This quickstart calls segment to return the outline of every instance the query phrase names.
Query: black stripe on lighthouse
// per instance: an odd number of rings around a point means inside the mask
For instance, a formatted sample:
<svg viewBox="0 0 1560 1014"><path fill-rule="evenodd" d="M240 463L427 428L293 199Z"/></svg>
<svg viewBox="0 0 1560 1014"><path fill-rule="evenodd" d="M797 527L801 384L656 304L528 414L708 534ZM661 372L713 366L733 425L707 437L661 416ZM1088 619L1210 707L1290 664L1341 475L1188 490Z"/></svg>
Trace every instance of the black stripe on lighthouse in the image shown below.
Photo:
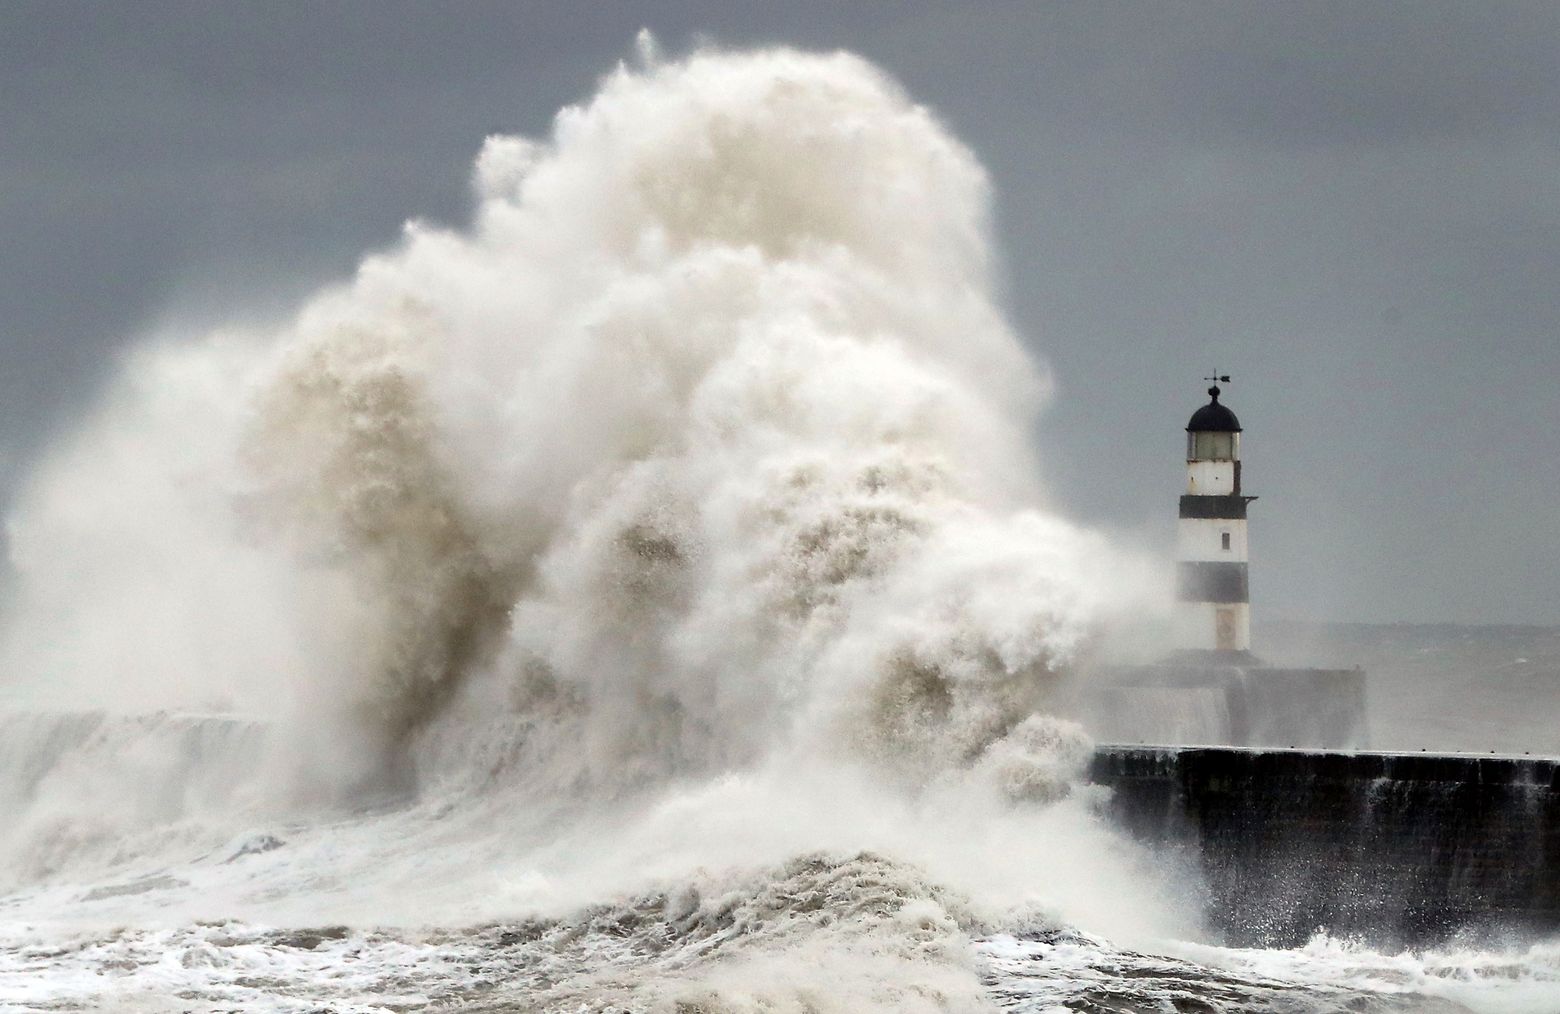
<svg viewBox="0 0 1560 1014"><path fill-rule="evenodd" d="M1247 503L1256 497L1236 495L1181 495L1179 502L1179 517L1183 519L1211 519L1230 520L1247 519Z"/></svg>
<svg viewBox="0 0 1560 1014"><path fill-rule="evenodd" d="M1180 601L1220 603L1249 603L1248 571L1246 562L1202 561L1183 561L1178 564L1179 596Z"/></svg>

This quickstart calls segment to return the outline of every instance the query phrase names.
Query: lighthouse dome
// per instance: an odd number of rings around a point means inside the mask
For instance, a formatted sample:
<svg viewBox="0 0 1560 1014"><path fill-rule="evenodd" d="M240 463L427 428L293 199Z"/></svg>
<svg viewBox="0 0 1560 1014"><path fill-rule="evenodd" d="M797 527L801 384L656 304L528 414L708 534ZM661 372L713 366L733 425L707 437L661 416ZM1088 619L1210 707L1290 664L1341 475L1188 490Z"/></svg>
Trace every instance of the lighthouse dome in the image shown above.
<svg viewBox="0 0 1560 1014"><path fill-rule="evenodd" d="M1242 428L1235 414L1228 408L1219 402L1219 387L1209 387L1210 403L1201 407L1192 415L1186 428L1187 432L1241 432Z"/></svg>

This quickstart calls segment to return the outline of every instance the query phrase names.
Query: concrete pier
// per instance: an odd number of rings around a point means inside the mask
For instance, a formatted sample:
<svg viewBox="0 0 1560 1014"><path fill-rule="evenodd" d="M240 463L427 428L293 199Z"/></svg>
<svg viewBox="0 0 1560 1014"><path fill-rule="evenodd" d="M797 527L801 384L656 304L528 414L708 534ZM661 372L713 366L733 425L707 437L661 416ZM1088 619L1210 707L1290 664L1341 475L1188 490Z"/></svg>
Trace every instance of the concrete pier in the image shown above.
<svg viewBox="0 0 1560 1014"><path fill-rule="evenodd" d="M1110 806L1113 816L1138 839L1190 858L1205 877L1208 921L1237 946L1298 946L1319 929L1385 946L1430 944L1465 934L1484 938L1560 931L1560 758L1337 752L1272 749L1106 746L1094 757L1093 778L1114 790Z"/></svg>

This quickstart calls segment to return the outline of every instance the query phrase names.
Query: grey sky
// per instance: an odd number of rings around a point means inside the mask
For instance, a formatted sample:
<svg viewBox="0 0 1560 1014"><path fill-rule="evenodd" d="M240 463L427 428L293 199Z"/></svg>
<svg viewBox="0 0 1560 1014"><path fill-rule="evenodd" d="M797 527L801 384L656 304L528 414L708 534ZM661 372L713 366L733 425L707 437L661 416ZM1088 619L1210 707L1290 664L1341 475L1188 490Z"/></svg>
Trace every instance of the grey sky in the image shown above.
<svg viewBox="0 0 1560 1014"><path fill-rule="evenodd" d="M1040 434L1052 488L1072 517L1168 548L1181 476L1181 430L1214 366L1236 375L1227 398L1246 426L1246 481L1253 493L1252 595L1257 614L1344 619L1560 623L1560 4L647 4L76 4L51 1L0 6L0 441L14 464L84 404L130 338L160 322L209 323L231 313L276 312L320 282L348 273L361 251L391 243L408 216L458 223L466 212L468 165L487 132L545 133L557 107L584 97L645 25L675 54L696 39L854 49L887 69L973 148L993 175L1013 320L1054 369L1058 392Z"/></svg>

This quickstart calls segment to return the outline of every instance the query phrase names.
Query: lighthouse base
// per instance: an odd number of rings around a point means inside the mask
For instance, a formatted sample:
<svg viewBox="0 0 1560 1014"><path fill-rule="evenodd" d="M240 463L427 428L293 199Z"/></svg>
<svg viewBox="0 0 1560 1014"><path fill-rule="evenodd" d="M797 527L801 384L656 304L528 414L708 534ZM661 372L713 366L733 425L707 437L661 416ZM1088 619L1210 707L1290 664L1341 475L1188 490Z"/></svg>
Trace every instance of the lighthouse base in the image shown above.
<svg viewBox="0 0 1560 1014"><path fill-rule="evenodd" d="M1084 706L1084 717L1092 735L1102 743L1330 749L1367 749L1365 673L1359 669L1276 668L1262 665L1250 652L1188 651L1155 664L1107 667L1096 674Z"/></svg>

